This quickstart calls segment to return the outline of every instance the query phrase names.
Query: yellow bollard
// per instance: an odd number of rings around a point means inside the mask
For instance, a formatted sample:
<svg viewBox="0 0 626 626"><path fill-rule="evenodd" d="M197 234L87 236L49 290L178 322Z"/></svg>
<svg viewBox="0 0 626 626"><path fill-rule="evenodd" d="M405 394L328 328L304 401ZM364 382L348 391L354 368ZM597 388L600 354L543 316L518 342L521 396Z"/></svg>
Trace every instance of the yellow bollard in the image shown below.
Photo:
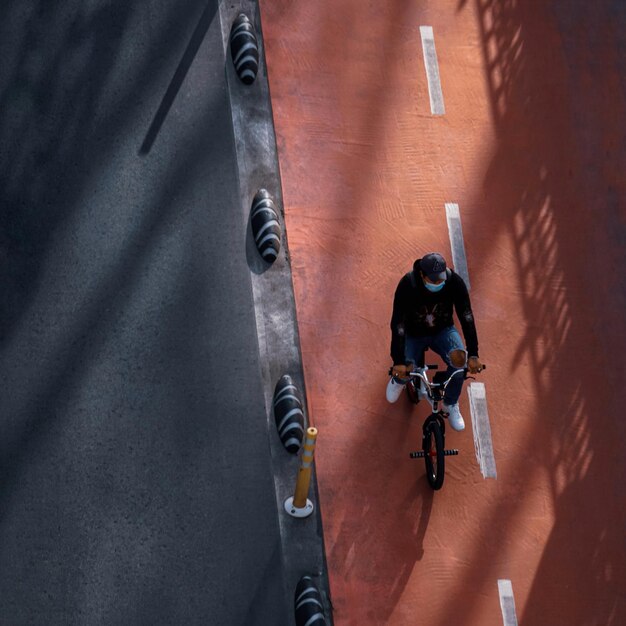
<svg viewBox="0 0 626 626"><path fill-rule="evenodd" d="M301 465L299 469L294 496L287 499L284 504L285 511L292 516L300 518L308 517L314 511L314 505L307 497L309 490L313 459L317 433L317 429L311 426L307 431L301 459Z"/></svg>

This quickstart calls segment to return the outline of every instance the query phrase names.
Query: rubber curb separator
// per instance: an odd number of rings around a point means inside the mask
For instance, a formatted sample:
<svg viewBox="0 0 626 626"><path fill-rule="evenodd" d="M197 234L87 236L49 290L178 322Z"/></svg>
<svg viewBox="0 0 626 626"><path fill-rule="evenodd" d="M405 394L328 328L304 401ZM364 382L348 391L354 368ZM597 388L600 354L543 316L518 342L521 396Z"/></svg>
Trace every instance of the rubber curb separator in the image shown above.
<svg viewBox="0 0 626 626"><path fill-rule="evenodd" d="M301 450L305 427L305 418L303 408L303 402L299 390L289 375L283 375L276 385L273 400L273 406L276 426L280 438L286 450L292 454L296 454Z"/></svg>
<svg viewBox="0 0 626 626"><path fill-rule="evenodd" d="M249 85L253 83L257 76L259 64L259 59L258 42L254 28L249 19L244 13L240 13L233 22L229 37L232 60L239 78L244 84Z"/></svg>
<svg viewBox="0 0 626 626"><path fill-rule="evenodd" d="M265 58L259 6L257 0L234 0L229 2L219 1L219 15L224 45L225 69L231 105L234 139L237 155L241 213L246 226L245 251L250 268L266 409L269 443L275 486L278 521L280 527L286 598L292 599L300 581L306 576L319 592L319 597L324 610L326 625L333 622L318 489L313 465L310 499L315 503L315 512L303 520L285 514L284 499L293 493L294 480L298 473L300 460L296 454L289 454L281 440L272 415L275 386L284 376L288 376L300 392L305 428L307 423L307 406L292 278L285 222L275 134ZM258 74L252 84L244 84L238 76L229 49L231 31L236 20L242 14L247 17L255 32L259 53ZM251 215L255 196L261 189L268 193L278 218L281 245L274 260L263 258L256 244Z"/></svg>
<svg viewBox="0 0 626 626"><path fill-rule="evenodd" d="M280 252L281 236L281 230L280 219L275 206L273 199L267 190L261 188L255 195L252 204L250 216L253 237L259 253L265 262L271 264L277 259Z"/></svg>
<svg viewBox="0 0 626 626"><path fill-rule="evenodd" d="M295 614L296 626L323 626L328 623L324 617L322 599L320 593L315 584L310 576L305 576L300 579L296 588L295 599Z"/></svg>

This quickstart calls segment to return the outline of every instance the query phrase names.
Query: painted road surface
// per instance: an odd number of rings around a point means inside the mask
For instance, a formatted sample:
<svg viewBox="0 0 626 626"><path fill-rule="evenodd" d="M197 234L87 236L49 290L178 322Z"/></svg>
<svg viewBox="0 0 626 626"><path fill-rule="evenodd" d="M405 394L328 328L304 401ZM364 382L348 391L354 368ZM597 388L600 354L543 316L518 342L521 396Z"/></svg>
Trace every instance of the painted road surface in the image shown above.
<svg viewBox="0 0 626 626"><path fill-rule="evenodd" d="M175 3L81 2L50 3L44 2L2 2L0 25L3 64L0 73L0 250L2 254L0 448L0 623L9 624L290 624L293 620L293 588L287 593L271 462L249 266L246 259L246 222L240 209L237 164L217 2L190 0Z"/></svg>
<svg viewBox="0 0 626 626"><path fill-rule="evenodd" d="M493 626L503 624L626 624L626 522L622 355L626 349L624 267L625 232L626 6L622 2L454 0L363 2L261 0L261 5L310 410L319 432L317 463L336 624ZM444 489L434 495L427 486L421 464L408 458L418 446L424 409L385 403L392 299L397 282L421 254L438 249L451 259L445 204L458 204L481 352L489 366L478 382L484 384L498 479L483 478L474 450L467 393L460 401L468 426L462 434L450 433L447 444L462 451L448 460ZM432 27L445 114L433 116L420 29Z"/></svg>

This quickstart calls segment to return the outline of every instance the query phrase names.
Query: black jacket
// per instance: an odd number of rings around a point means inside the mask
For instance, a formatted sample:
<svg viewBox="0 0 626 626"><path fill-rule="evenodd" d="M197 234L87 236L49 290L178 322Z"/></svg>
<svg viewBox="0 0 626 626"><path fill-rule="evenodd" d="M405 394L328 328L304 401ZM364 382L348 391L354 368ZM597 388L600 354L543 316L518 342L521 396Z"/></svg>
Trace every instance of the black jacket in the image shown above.
<svg viewBox="0 0 626 626"><path fill-rule="evenodd" d="M405 364L405 335L416 336L431 336L454 324L453 317L453 308L459 319L467 347L469 356L478 356L478 345L476 329L467 288L462 278L452 270L448 270L448 276L444 287L438 292L430 292L424 285L420 272L419 259L414 262L413 272L415 287L409 273L400 280L395 293L391 323L392 338L391 345L391 354L394 364Z"/></svg>

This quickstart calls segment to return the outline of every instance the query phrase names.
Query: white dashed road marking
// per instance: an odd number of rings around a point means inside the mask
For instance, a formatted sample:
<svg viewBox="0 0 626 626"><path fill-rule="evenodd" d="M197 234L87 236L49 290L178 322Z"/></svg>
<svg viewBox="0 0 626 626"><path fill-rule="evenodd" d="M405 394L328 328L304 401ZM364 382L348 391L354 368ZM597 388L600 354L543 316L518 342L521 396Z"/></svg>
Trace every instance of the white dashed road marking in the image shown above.
<svg viewBox="0 0 626 626"><path fill-rule="evenodd" d="M485 385L481 383L471 383L468 388L473 433L477 460L484 478L497 478L496 466L494 457L490 426L487 407ZM470 284L458 203L446 203L445 205L454 270L464 279L469 292Z"/></svg>
<svg viewBox="0 0 626 626"><path fill-rule="evenodd" d="M434 39L433 28L429 26L420 26L420 30L423 52L428 84L431 109L432 115L441 115L445 114L445 110L441 85Z"/></svg>
<svg viewBox="0 0 626 626"><path fill-rule="evenodd" d="M518 626L518 622L516 614L515 605L511 580L499 579L498 584L501 610L502 612L504 626Z"/></svg>
<svg viewBox="0 0 626 626"><path fill-rule="evenodd" d="M469 292L470 286L469 277L463 236L460 216L460 212L458 204L452 203L446 203L445 206L452 256L453 266L456 272L462 277L466 284Z"/></svg>
<svg viewBox="0 0 626 626"><path fill-rule="evenodd" d="M496 466L495 461L487 406L485 385L483 383L473 382L468 386L468 391L476 455L480 468L484 478L497 478Z"/></svg>

